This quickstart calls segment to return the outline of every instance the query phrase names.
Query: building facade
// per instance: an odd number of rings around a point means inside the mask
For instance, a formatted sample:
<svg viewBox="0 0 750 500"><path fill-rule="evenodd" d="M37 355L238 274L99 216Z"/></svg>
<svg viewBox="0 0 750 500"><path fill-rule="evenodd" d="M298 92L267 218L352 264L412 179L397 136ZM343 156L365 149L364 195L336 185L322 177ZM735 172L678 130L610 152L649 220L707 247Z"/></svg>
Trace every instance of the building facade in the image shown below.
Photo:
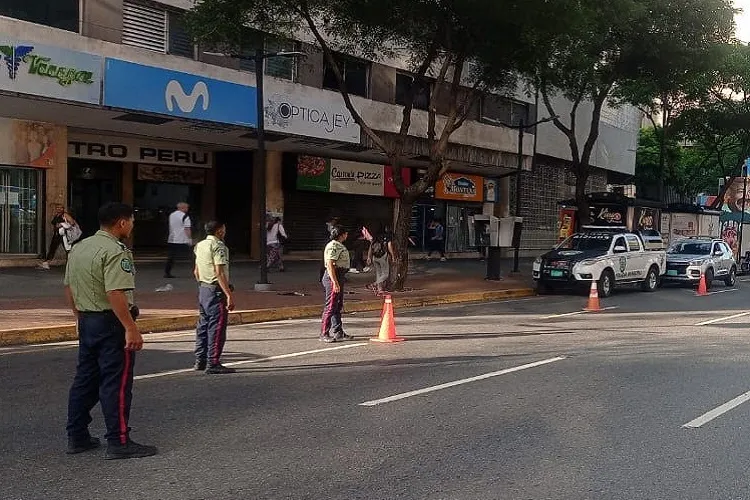
<svg viewBox="0 0 750 500"><path fill-rule="evenodd" d="M322 243L324 222L337 215L347 224L388 225L391 221L396 196L391 168L348 113L321 52L308 40L275 40L266 42L266 49L304 51L305 59L269 59L265 72L265 116L268 155L257 158L256 74L252 62L207 53L192 44L181 22L182 13L193 4L191 0L138 1L134 0L56 0L54 8L36 8L37 3L11 0L0 5L0 211L0 266L32 264L43 254L54 229L48 222L56 204L67 205L88 235L96 230L96 208L107 201L120 200L135 205L137 222L132 244L138 253L161 252L166 242L166 218L177 202L190 202L192 217L200 223L217 216L230 224L229 243L238 252L257 255L257 242L267 215L283 217L290 235L290 252L317 252ZM508 214L513 204L511 175L518 163L518 133L502 124L532 123L540 115L533 99L519 91L514 98L486 95L452 138L448 153L452 169L413 207L412 239L422 247L430 219L439 218L446 223L448 252L473 251L466 224L471 213ZM565 166L570 157L555 129L540 127L524 136L521 212L528 217L523 247L532 250L555 238L551 214L558 200L569 196ZM377 61L345 56L344 74L356 108L375 130L394 133L398 130L404 96L412 80L405 62L397 60ZM611 172L633 175L636 133L615 112L607 121L597 148L592 188L608 183ZM409 182L420 177L426 165L427 108L432 90L425 88L416 104L402 177ZM266 207L258 205L261 187L266 191ZM259 184L261 169L265 169L265 187ZM448 103L436 102L437 110L446 110Z"/></svg>

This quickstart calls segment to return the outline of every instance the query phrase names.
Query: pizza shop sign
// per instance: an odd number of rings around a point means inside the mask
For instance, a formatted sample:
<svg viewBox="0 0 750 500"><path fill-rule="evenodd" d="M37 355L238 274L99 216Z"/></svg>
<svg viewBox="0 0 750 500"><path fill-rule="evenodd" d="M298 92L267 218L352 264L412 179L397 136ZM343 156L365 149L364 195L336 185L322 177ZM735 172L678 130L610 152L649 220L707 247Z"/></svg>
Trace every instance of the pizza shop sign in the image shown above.
<svg viewBox="0 0 750 500"><path fill-rule="evenodd" d="M187 167L212 168L213 155L211 152L190 146L156 142L148 142L127 138L103 138L94 136L72 135L68 142L68 156L74 158L139 163Z"/></svg>

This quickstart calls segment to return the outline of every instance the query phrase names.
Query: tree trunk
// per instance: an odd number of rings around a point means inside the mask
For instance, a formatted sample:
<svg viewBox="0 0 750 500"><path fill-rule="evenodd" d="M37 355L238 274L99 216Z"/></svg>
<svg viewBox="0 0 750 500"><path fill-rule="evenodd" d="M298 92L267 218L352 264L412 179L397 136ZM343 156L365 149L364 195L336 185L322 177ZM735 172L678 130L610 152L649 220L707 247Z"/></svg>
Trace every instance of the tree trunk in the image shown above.
<svg viewBox="0 0 750 500"><path fill-rule="evenodd" d="M575 185L575 198L578 211L578 220L579 228L590 223L590 207L586 195L586 191L589 174L588 168L584 168L579 164L575 169L576 184Z"/></svg>
<svg viewBox="0 0 750 500"><path fill-rule="evenodd" d="M392 288L397 291L403 290L407 278L409 262L409 238L411 226L411 218L413 202L409 199L405 200L403 196L401 199L397 201L396 220L394 225L393 240L395 258L392 264L391 272Z"/></svg>

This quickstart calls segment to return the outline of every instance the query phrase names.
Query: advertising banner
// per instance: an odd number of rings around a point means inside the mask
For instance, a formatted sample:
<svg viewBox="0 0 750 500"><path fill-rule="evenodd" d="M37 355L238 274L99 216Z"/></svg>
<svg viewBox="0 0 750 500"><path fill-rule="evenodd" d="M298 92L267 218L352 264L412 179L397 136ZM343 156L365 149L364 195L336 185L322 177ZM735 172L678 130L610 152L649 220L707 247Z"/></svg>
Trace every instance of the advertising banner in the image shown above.
<svg viewBox="0 0 750 500"><path fill-rule="evenodd" d="M311 156L299 156L297 164L297 175L296 186L298 190L325 192L329 192L330 188L330 160L323 158Z"/></svg>
<svg viewBox="0 0 750 500"><path fill-rule="evenodd" d="M180 167L211 168L213 163L213 154L209 151L188 145L143 139L119 137L107 137L85 134L73 133L68 135L68 156L74 158L141 163L156 164Z"/></svg>
<svg viewBox="0 0 750 500"><path fill-rule="evenodd" d="M186 168L172 167L157 165L138 165L138 172L137 174L138 180L161 182L187 184L204 184L205 180L205 170Z"/></svg>
<svg viewBox="0 0 750 500"><path fill-rule="evenodd" d="M627 226L627 207L623 206L613 206L609 205L603 206L595 206L590 207L591 217L591 225L594 226L606 227Z"/></svg>
<svg viewBox="0 0 750 500"><path fill-rule="evenodd" d="M483 177L474 175L462 174L449 172L445 174L437 182L435 188L435 198L438 199L463 201L472 202L483 202L485 193L484 192Z"/></svg>
<svg viewBox="0 0 750 500"><path fill-rule="evenodd" d="M670 237L670 241L671 243L687 237L698 236L698 214L683 214L673 213L671 218Z"/></svg>
<svg viewBox="0 0 750 500"><path fill-rule="evenodd" d="M384 196L384 167L380 165L371 164L338 160L330 160L330 192L339 193L358 194L376 196Z"/></svg>
<svg viewBox="0 0 750 500"><path fill-rule="evenodd" d="M0 89L20 93L99 105L102 76L102 58L94 55L60 48L0 37Z"/></svg>
<svg viewBox="0 0 750 500"><path fill-rule="evenodd" d="M659 231L661 219L659 210L654 208L638 207L635 211L634 228L638 231Z"/></svg>
<svg viewBox="0 0 750 500"><path fill-rule="evenodd" d="M311 88L305 88L305 95L278 93L265 97L266 102L264 109L267 129L273 131L350 143L360 143L360 127L356 123L344 104L343 99L338 92L333 92Z"/></svg>
<svg viewBox="0 0 750 500"><path fill-rule="evenodd" d="M244 126L257 126L256 89L252 87L191 74L114 59L106 58L104 93L104 104L108 106L150 112L179 117Z"/></svg>
<svg viewBox="0 0 750 500"><path fill-rule="evenodd" d="M496 179L492 179L484 178L484 201L490 203L495 203L499 202L499 183Z"/></svg>
<svg viewBox="0 0 750 500"><path fill-rule="evenodd" d="M571 208L566 209L561 209L559 213L558 228L558 235L557 242L559 243L563 241L574 234L575 230L576 216L576 210Z"/></svg>

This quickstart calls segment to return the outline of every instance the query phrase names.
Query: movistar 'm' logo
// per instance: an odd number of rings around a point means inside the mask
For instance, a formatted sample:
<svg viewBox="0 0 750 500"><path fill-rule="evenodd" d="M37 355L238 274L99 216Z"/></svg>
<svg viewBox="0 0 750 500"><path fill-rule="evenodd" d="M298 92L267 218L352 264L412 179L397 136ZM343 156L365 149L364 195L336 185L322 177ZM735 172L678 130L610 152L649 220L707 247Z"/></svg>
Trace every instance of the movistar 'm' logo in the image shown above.
<svg viewBox="0 0 750 500"><path fill-rule="evenodd" d="M9 77L11 80L15 80L17 75L20 64L34 50L34 46L9 46L0 46L0 55L5 63L8 70Z"/></svg>
<svg viewBox="0 0 750 500"><path fill-rule="evenodd" d="M202 98L202 110L208 110L209 104L209 91L207 85L202 81L197 82L194 86L190 94L187 94L179 82L175 80L170 80L166 86L165 99L167 108L170 112L174 111L175 102L180 110L185 113L192 113L199 99Z"/></svg>

